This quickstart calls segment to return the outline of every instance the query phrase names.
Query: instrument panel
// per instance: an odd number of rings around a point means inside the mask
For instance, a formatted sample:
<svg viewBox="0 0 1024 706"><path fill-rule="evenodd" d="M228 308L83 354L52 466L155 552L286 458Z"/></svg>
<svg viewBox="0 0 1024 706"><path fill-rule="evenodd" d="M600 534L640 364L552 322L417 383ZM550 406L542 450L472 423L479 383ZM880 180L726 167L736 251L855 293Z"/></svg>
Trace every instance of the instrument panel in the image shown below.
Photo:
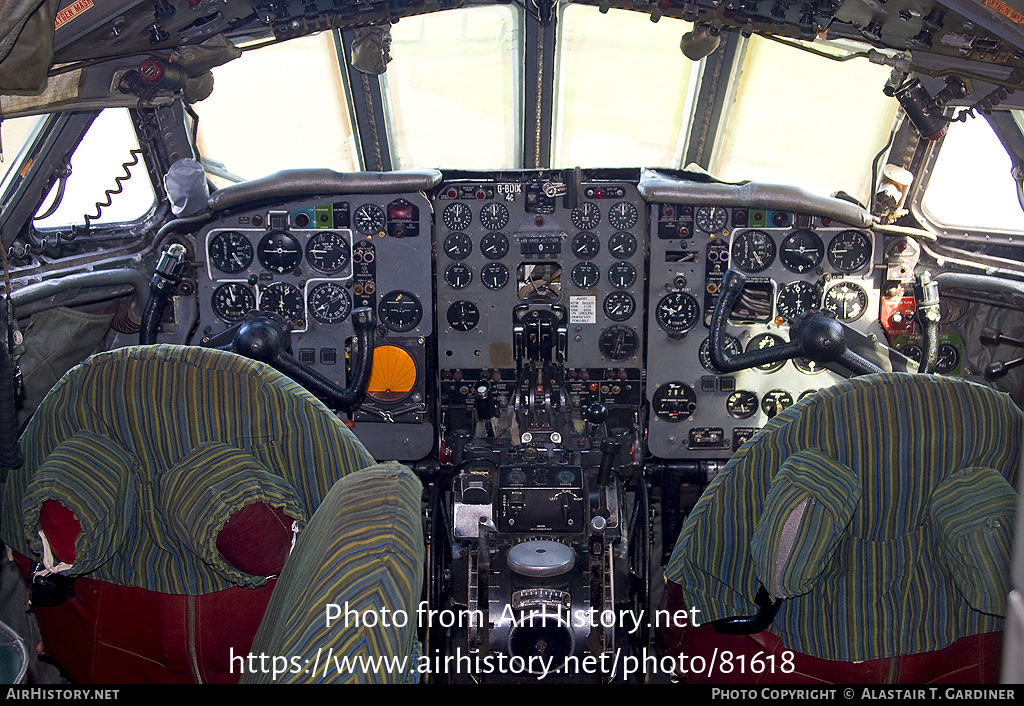
<svg viewBox="0 0 1024 706"><path fill-rule="evenodd" d="M432 206L421 193L385 195L355 195L296 202L234 214L204 228L197 236L197 251L204 253L197 278L203 341L210 340L243 321L252 310L280 315L290 328L291 354L301 363L340 387L348 385L347 346L354 333L350 312L359 307L371 307L376 314L375 355L366 397L351 420L359 438L376 457L410 461L430 454L435 442L428 405L427 339L434 333L431 260Z"/></svg>
<svg viewBox="0 0 1024 706"><path fill-rule="evenodd" d="M226 216L197 233L199 301L203 339L211 339L239 324L253 309L272 313L289 322L293 356L339 386L347 385L346 344L353 337L352 310L372 306L377 320L375 358L368 394L349 421L377 459L427 459L447 433L519 446L545 427L525 428L521 410L556 409L571 423L544 438L570 449L595 450L602 436L624 432L647 446L630 450L636 459L644 452L665 460L725 460L777 412L842 376L810 360L795 360L724 375L712 366L709 349L709 325L725 270L735 267L748 281L728 319L726 345L732 353L788 342L790 321L804 309L823 309L858 332L884 340L878 317L884 275L882 238L869 229L793 210L722 204L720 199L645 198L636 170L580 172L538 170L494 173L452 173L429 193L355 194L306 199ZM540 361L551 378L524 385L524 363Z"/></svg>
<svg viewBox="0 0 1024 706"><path fill-rule="evenodd" d="M823 309L858 331L882 336L877 320L881 281L872 264L881 245L870 230L855 228L823 218L779 210L669 203L650 206L651 238L647 373L648 445L652 454L667 459L726 459L774 415L808 394L837 381L842 376L810 360L794 359L726 375L713 367L708 347L711 318L725 271L731 267L747 276L747 284L728 318L724 343L731 354L786 343L792 318L808 309Z"/></svg>

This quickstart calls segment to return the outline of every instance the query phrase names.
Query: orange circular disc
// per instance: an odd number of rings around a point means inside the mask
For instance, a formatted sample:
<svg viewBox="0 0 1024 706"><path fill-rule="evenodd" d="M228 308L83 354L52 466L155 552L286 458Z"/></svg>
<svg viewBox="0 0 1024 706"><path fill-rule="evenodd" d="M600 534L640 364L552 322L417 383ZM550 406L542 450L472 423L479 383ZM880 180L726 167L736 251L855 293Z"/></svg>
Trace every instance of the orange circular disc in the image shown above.
<svg viewBox="0 0 1024 706"><path fill-rule="evenodd" d="M366 394L378 402L393 403L404 399L411 391L416 381L417 373L415 362L408 352L399 346L385 345L374 348L372 366Z"/></svg>

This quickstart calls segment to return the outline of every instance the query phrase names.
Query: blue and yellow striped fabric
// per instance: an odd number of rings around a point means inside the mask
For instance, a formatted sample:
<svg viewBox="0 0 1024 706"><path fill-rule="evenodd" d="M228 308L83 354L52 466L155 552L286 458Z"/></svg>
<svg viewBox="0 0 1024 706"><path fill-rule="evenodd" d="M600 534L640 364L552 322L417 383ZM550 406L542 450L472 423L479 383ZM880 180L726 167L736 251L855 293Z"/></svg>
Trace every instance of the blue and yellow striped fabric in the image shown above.
<svg viewBox="0 0 1024 706"><path fill-rule="evenodd" d="M271 600L250 652L281 657L277 675L272 669L248 674L241 681L269 683L409 683L417 681L419 646L416 638L423 574L423 543L420 482L409 470L394 462L362 470L337 482L300 536Z"/></svg>
<svg viewBox="0 0 1024 706"><path fill-rule="evenodd" d="M9 474L0 529L5 542L27 556L39 558L38 505L49 496L73 496L78 519L94 525L89 531L102 535L76 545L75 575L80 566L91 578L166 593L196 595L254 582L225 574L204 559L192 540L183 540L176 528L222 525L230 514L258 495L308 520L338 479L375 463L347 426L306 390L268 366L233 354L195 347L160 345L124 348L94 356L65 375L44 400L21 438L26 464ZM222 503L207 502L218 518L201 520L189 514L189 504L201 502L194 487L178 473L187 468L202 476L204 464L227 463L229 474L247 469L257 481L241 483L222 477Z"/></svg>
<svg viewBox="0 0 1024 706"><path fill-rule="evenodd" d="M1008 547L1014 522L1005 518L1006 489L1016 488L1024 416L1007 395L958 379L896 373L857 377L816 393L776 416L718 473L684 524L665 575L681 586L686 605L698 609L701 622L757 612L753 599L761 584L804 590L810 566L823 565L811 592L785 600L771 628L789 648L826 659L853 661L939 650L963 636L1000 630L1002 617L976 610L967 602L949 561L950 547L958 542L961 561L988 572L995 594L1008 584L1004 556L983 560L969 557L986 541L990 547ZM1002 537L975 536L967 546L952 528L936 530L944 517L964 518L949 509L932 505L936 489L945 479L968 469L989 469L972 477L979 483L1002 478L1000 489L978 489L983 498L973 503L984 519L999 518L984 529ZM791 567L772 564L790 513L773 513L765 504L771 492L793 508L805 501L803 523L792 544ZM809 491L776 490L772 482L783 467L835 475ZM751 552L760 552L761 576Z"/></svg>

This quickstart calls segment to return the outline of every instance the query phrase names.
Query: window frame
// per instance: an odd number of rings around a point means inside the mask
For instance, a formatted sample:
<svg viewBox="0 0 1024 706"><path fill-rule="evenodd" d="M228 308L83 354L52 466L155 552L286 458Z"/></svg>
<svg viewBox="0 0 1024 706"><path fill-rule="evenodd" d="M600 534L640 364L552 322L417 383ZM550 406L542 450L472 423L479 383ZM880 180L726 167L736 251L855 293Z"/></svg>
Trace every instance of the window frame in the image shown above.
<svg viewBox="0 0 1024 706"><path fill-rule="evenodd" d="M1000 244L1020 247L1024 246L1024 225L1020 231L1013 231L989 228L968 227L945 224L934 219L924 206L923 202L945 139L944 135L942 139L928 142L923 148L924 152L906 207L919 224L938 237L953 241L983 244L987 245ZM1022 201L1021 183L1017 182L1018 203ZM1024 222L1024 202L1021 202L1021 215ZM1007 151L1009 159L1013 164L1013 156ZM983 116L978 116L974 119L985 120ZM1012 179L1012 175L1008 173L1005 177ZM1019 120L1016 126L1021 129ZM1021 137L1024 139L1024 129Z"/></svg>
<svg viewBox="0 0 1024 706"><path fill-rule="evenodd" d="M420 168L474 169L499 170L523 168L525 126L527 119L523 89L528 83L526 75L527 41L527 14L519 3L499 4L494 5L468 5L455 9L445 11L449 16L453 13L470 12L484 8L492 9L499 8L509 11L516 30L518 40L511 63L512 102L510 109L514 116L511 127L513 144L511 149L512 163L504 166L455 164L398 166L403 157L398 148L396 134L398 123L395 118L395 109L391 101L388 72L381 74L376 82L371 81L379 92L383 125L377 125L377 131L385 133L387 149L390 156L391 169ZM433 12L419 17L430 17ZM400 55L394 60L401 61Z"/></svg>

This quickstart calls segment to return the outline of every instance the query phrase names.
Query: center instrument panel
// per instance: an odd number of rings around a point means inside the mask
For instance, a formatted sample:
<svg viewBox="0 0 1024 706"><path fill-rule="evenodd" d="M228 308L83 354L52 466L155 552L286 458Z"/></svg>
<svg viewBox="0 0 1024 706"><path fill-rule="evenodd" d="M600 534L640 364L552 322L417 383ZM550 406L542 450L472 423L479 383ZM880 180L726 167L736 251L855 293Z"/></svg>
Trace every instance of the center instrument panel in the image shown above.
<svg viewBox="0 0 1024 706"><path fill-rule="evenodd" d="M638 170L450 173L428 193L362 194L312 198L230 214L196 234L198 292L202 338L211 340L239 323L253 309L277 313L291 325L291 352L299 361L341 386L347 385L346 344L355 335L349 314L360 305L373 307L377 321L374 365L367 397L350 418L354 430L377 459L426 460L451 433L518 446L541 434L550 447L594 449L605 434L642 442L631 451L638 462L645 451L660 459L724 460L770 418L805 395L835 382L841 375L802 359L724 375L713 368L707 348L710 319L724 272L731 266L747 275L748 284L729 318L727 342L734 353L788 341L789 320L804 308L822 308L860 332L883 338L878 319L883 276L881 237L869 229L781 206L776 209L723 204L721 198L646 198ZM521 386L526 359L547 377L528 390ZM542 410L551 407L570 424L548 428Z"/></svg>

